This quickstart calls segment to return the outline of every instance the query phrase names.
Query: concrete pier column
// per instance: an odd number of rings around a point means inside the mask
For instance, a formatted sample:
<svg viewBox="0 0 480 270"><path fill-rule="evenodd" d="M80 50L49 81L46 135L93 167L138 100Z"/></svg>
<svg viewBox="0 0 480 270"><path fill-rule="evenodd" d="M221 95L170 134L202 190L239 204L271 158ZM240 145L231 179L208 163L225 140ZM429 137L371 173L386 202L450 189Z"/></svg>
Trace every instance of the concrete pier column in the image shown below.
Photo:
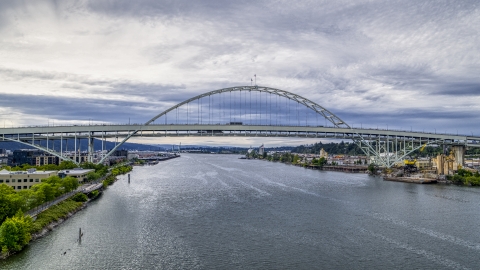
<svg viewBox="0 0 480 270"><path fill-rule="evenodd" d="M437 174L440 175L444 175L445 172L444 167L445 156L442 154L438 154L436 160Z"/></svg>
<svg viewBox="0 0 480 270"><path fill-rule="evenodd" d="M464 161L465 153L466 149L465 146L459 145L461 146L452 146L452 150L454 154L455 158L455 162L460 165L463 166L464 166Z"/></svg>
<svg viewBox="0 0 480 270"><path fill-rule="evenodd" d="M88 161L93 163L94 146L94 138L90 137L94 134L93 133L92 131L89 135L88 142Z"/></svg>

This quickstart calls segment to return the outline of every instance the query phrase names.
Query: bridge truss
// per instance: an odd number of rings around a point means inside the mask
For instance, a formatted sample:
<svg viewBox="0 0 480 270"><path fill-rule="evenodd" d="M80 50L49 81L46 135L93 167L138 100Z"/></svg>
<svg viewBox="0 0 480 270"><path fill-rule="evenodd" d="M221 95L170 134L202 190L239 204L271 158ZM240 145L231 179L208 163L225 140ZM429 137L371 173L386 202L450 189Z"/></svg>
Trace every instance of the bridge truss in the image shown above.
<svg viewBox="0 0 480 270"><path fill-rule="evenodd" d="M124 138L116 146L101 158L98 163L102 162L131 137L207 136L277 137L324 138L351 140L379 166L390 167L424 145L442 144L478 147L476 143L480 138L472 136L465 136L417 132L365 129L353 128L340 118L322 106L304 97L279 89L257 86L242 86L220 89L199 95L179 103L162 112L143 124L123 125L106 125L0 128L0 141L16 141L45 151L62 159L77 162L77 156L74 160L63 154L63 140L74 140L76 151L78 139L88 139L89 161L93 161L93 139L102 139L102 149L104 140ZM49 148L49 142L60 141L60 149ZM46 147L41 145L39 141L46 141Z"/></svg>

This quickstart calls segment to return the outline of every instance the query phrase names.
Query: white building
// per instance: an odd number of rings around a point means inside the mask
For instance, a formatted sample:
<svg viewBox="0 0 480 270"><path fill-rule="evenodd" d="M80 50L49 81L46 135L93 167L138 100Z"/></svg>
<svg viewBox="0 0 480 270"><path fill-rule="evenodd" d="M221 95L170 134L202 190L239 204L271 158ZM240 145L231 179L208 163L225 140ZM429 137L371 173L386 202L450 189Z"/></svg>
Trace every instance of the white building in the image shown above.
<svg viewBox="0 0 480 270"><path fill-rule="evenodd" d="M90 172L94 171L94 169L90 169L74 168L76 169L65 170L59 171L58 174L61 178L63 178L67 176L71 176L72 177L77 178L78 182L81 183L86 181L87 179L87 174Z"/></svg>
<svg viewBox="0 0 480 270"><path fill-rule="evenodd" d="M25 189L30 189L33 185L41 183L43 179L53 176L57 175L57 171L37 171L34 169L30 169L27 171L14 171L0 170L0 184L5 184L11 186L16 190Z"/></svg>
<svg viewBox="0 0 480 270"><path fill-rule="evenodd" d="M259 148L259 152L258 150L259 156L262 156L264 153L264 145L262 144Z"/></svg>

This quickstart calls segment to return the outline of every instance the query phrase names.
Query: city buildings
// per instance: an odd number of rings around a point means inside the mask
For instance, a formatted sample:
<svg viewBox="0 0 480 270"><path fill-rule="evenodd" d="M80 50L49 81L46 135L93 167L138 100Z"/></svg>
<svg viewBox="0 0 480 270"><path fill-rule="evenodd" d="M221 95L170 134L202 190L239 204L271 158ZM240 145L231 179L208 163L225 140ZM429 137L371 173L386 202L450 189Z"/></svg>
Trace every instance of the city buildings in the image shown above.
<svg viewBox="0 0 480 270"><path fill-rule="evenodd" d="M38 171L34 169L31 169L27 171L14 171L0 170L0 184L4 184L8 185L12 187L16 190L27 189L31 188L33 185L41 183L42 179L57 175L57 171Z"/></svg>

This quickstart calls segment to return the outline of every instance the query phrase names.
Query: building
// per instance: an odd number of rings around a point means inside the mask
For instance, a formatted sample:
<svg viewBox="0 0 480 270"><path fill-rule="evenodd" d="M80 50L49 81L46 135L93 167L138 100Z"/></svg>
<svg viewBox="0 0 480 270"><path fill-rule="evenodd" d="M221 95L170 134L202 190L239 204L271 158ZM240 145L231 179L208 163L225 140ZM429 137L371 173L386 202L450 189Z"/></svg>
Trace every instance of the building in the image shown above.
<svg viewBox="0 0 480 270"><path fill-rule="evenodd" d="M63 178L67 176L71 176L72 177L77 178L78 182L81 183L85 182L87 179L87 174L90 172L94 171L94 169L88 169L78 168L74 168L76 169L64 170L58 172L58 176L61 178Z"/></svg>
<svg viewBox="0 0 480 270"><path fill-rule="evenodd" d="M0 149L0 164L7 164L8 160L8 157L7 150L3 149Z"/></svg>
<svg viewBox="0 0 480 270"><path fill-rule="evenodd" d="M43 179L56 175L56 171L37 171L34 169L30 169L27 171L14 171L0 170L0 184L5 184L11 186L16 190L25 189L30 189L33 185L41 183Z"/></svg>
<svg viewBox="0 0 480 270"><path fill-rule="evenodd" d="M43 155L41 154L43 153L39 150L34 149L25 149L23 150L14 150L10 160L10 158L9 157L8 165L13 167L16 166L20 166L24 164L27 164L32 166L36 165L36 157Z"/></svg>
<svg viewBox="0 0 480 270"><path fill-rule="evenodd" d="M460 166L461 169L462 164L459 164L456 160L455 154L452 150L448 156L443 154L439 155L435 158L432 158L432 162L436 169L437 174L440 175L452 175L457 171Z"/></svg>
<svg viewBox="0 0 480 270"><path fill-rule="evenodd" d="M59 157L46 155L43 155L35 157L35 165L38 166L46 165L50 164L59 165L60 160Z"/></svg>
<svg viewBox="0 0 480 270"><path fill-rule="evenodd" d="M112 154L111 156L122 157L123 157L127 158L128 156L128 150L124 150L125 149L121 150L115 150Z"/></svg>
<svg viewBox="0 0 480 270"><path fill-rule="evenodd" d="M264 145L262 144L259 148L258 152L259 156L263 156L264 152Z"/></svg>
<svg viewBox="0 0 480 270"><path fill-rule="evenodd" d="M320 151L319 155L321 155L318 157L322 158L322 157L326 159L328 158L328 153L322 148Z"/></svg>
<svg viewBox="0 0 480 270"><path fill-rule="evenodd" d="M47 155L40 150L32 149L27 149L25 150L14 150L13 154L9 157L7 162L9 166L15 167L16 166L20 166L26 164L33 166L39 166L46 165L50 164L59 165L60 160L58 157L51 155ZM0 153L0 161L3 155ZM6 158L6 153L5 156Z"/></svg>

